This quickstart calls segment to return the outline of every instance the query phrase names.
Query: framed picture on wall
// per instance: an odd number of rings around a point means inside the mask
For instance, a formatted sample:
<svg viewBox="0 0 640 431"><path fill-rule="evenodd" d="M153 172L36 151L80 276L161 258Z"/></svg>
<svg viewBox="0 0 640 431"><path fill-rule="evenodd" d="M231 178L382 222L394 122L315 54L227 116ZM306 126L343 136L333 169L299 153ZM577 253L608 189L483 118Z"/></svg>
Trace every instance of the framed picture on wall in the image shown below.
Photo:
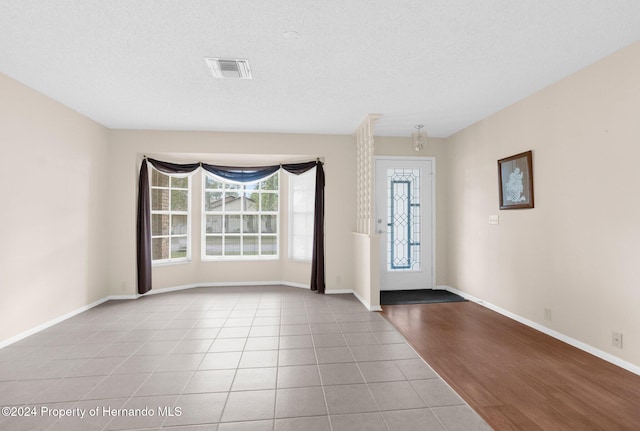
<svg viewBox="0 0 640 431"><path fill-rule="evenodd" d="M532 150L519 154L498 160L499 189L500 207L501 210L512 209L517 209L534 208L533 172L532 165Z"/></svg>

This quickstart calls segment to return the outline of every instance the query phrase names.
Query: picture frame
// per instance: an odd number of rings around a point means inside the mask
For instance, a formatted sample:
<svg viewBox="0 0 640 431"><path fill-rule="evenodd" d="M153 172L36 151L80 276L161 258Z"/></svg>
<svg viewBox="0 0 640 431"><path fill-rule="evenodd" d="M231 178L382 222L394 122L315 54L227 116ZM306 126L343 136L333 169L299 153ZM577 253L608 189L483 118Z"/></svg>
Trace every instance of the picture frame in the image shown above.
<svg viewBox="0 0 640 431"><path fill-rule="evenodd" d="M532 150L498 160L499 196L500 209L502 210L534 208L533 168L532 167Z"/></svg>

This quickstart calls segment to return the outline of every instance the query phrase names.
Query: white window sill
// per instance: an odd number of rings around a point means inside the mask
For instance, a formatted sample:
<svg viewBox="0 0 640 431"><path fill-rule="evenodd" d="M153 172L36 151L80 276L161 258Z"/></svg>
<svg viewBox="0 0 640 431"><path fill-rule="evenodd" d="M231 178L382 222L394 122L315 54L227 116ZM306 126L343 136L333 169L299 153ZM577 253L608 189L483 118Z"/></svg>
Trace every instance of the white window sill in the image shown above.
<svg viewBox="0 0 640 431"><path fill-rule="evenodd" d="M188 264L192 262L192 260L190 259L185 259L181 260L163 261L160 261L152 262L152 266L154 267L171 266L175 265Z"/></svg>
<svg viewBox="0 0 640 431"><path fill-rule="evenodd" d="M244 257L232 256L224 256L218 257L204 256L200 259L204 262L244 262L267 261L276 261L280 260L280 256L248 256Z"/></svg>

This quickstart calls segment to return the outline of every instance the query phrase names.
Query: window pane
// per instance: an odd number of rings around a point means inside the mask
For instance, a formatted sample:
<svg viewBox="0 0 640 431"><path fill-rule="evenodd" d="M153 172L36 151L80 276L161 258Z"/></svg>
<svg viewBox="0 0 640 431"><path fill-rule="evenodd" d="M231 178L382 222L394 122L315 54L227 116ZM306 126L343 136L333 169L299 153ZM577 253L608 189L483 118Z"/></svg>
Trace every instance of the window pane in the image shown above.
<svg viewBox="0 0 640 431"><path fill-rule="evenodd" d="M222 256L222 237L218 236L206 236L206 243L205 247L207 256Z"/></svg>
<svg viewBox="0 0 640 431"><path fill-rule="evenodd" d="M236 192L225 192L225 211L241 211L241 201L240 194Z"/></svg>
<svg viewBox="0 0 640 431"><path fill-rule="evenodd" d="M296 260L310 260L312 252L314 211L315 201L315 168L304 174L290 177L290 207L289 230L290 234L289 251L290 258Z"/></svg>
<svg viewBox="0 0 640 431"><path fill-rule="evenodd" d="M221 182L214 180L213 178L208 175L206 175L205 180L205 188L208 189L223 189L225 185Z"/></svg>
<svg viewBox="0 0 640 431"><path fill-rule="evenodd" d="M176 188L184 188L184 189L188 188L188 177L176 178L178 177L171 177L171 187Z"/></svg>
<svg viewBox="0 0 640 431"><path fill-rule="evenodd" d="M169 238L153 238L152 241L152 260L166 259L170 258L169 257Z"/></svg>
<svg viewBox="0 0 640 431"><path fill-rule="evenodd" d="M151 181L151 186L165 187L169 187L169 176L164 174L160 172L155 169L151 169L152 174Z"/></svg>
<svg viewBox="0 0 640 431"><path fill-rule="evenodd" d="M222 233L222 215L206 215L206 233Z"/></svg>
<svg viewBox="0 0 640 431"><path fill-rule="evenodd" d="M277 239L278 238L269 236L270 237L264 236L262 236L261 253L263 255L276 255L277 253Z"/></svg>
<svg viewBox="0 0 640 431"><path fill-rule="evenodd" d="M183 258L187 256L187 236L183 237L172 237L171 250L171 258Z"/></svg>
<svg viewBox="0 0 640 431"><path fill-rule="evenodd" d="M226 215L225 218L225 232L228 233L240 233L240 215Z"/></svg>
<svg viewBox="0 0 640 431"><path fill-rule="evenodd" d="M152 210L156 210L167 211L169 210L169 189L152 189L151 200Z"/></svg>
<svg viewBox="0 0 640 431"><path fill-rule="evenodd" d="M224 255L240 255L241 250L240 247L240 236L227 236L225 238Z"/></svg>
<svg viewBox="0 0 640 431"><path fill-rule="evenodd" d="M171 209L174 211L188 211L188 190L171 190Z"/></svg>
<svg viewBox="0 0 640 431"><path fill-rule="evenodd" d="M259 195L256 191L251 193L245 193L244 198L244 210L249 211L258 211Z"/></svg>
<svg viewBox="0 0 640 431"><path fill-rule="evenodd" d="M223 192L214 192L206 191L205 194L205 211L222 211L223 201Z"/></svg>
<svg viewBox="0 0 640 431"><path fill-rule="evenodd" d="M259 236L244 236L243 239L243 255L258 255L259 250L258 248Z"/></svg>
<svg viewBox="0 0 640 431"><path fill-rule="evenodd" d="M189 243L188 230L190 218L189 212L190 208L189 198L190 178L167 175L152 168L151 209L151 222L152 236L161 236L161 238L152 238L152 260L162 260L183 259L189 255Z"/></svg>
<svg viewBox="0 0 640 431"><path fill-rule="evenodd" d="M225 188L231 190L237 190L242 189L243 186L240 184L229 183L225 183Z"/></svg>
<svg viewBox="0 0 640 431"><path fill-rule="evenodd" d="M171 235L187 235L187 215L173 215L171 218Z"/></svg>
<svg viewBox="0 0 640 431"><path fill-rule="evenodd" d="M169 214L152 214L152 236L169 235Z"/></svg>
<svg viewBox="0 0 640 431"><path fill-rule="evenodd" d="M312 242L309 241L309 237L306 235L293 235L292 239L291 252L291 258L298 260L304 260L308 261L312 259Z"/></svg>
<svg viewBox="0 0 640 431"><path fill-rule="evenodd" d="M261 182L261 189L264 190L278 190L279 186L278 184L279 182L279 174L277 173Z"/></svg>
<svg viewBox="0 0 640 431"><path fill-rule="evenodd" d="M258 216L256 215L244 215L243 218L244 229L243 233L257 233L259 232L258 227L259 229L258 222Z"/></svg>
<svg viewBox="0 0 640 431"><path fill-rule="evenodd" d="M274 193L261 193L261 211L278 211L278 195Z"/></svg>
<svg viewBox="0 0 640 431"><path fill-rule="evenodd" d="M311 235L313 234L313 229L314 213L293 213L292 221L290 222L291 228L293 234L298 234L302 235L306 234Z"/></svg>
<svg viewBox="0 0 640 431"><path fill-rule="evenodd" d="M262 216L261 217L261 225L262 233L277 233L277 216L275 215L264 215Z"/></svg>

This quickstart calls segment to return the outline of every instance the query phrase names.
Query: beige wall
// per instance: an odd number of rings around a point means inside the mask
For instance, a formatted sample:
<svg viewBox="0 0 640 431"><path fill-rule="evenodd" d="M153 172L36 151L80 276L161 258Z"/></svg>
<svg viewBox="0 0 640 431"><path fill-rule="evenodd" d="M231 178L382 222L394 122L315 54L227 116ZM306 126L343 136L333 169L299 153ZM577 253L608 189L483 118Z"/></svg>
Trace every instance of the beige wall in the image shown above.
<svg viewBox="0 0 640 431"><path fill-rule="evenodd" d="M449 217L447 232L447 283L453 287L636 365L640 365L640 202L638 191L638 163L640 153L640 43L631 46L456 134L447 140L450 154L444 213ZM535 209L500 211L498 206L497 159L533 149ZM624 334L624 350L612 348L611 339L614 330ZM487 218L493 214L500 215L500 225L490 226ZM552 309L552 321L544 321L544 308Z"/></svg>
<svg viewBox="0 0 640 431"><path fill-rule="evenodd" d="M107 181L106 168L107 146L107 132L105 128L0 73L0 143L3 161L0 176L3 203L0 217L0 342L78 309L107 296L106 268L107 250L105 233Z"/></svg>
<svg viewBox="0 0 640 431"><path fill-rule="evenodd" d="M354 271L354 283L352 289L357 298L371 311L380 311L380 290L379 251L381 236L377 235L370 236L366 234L354 232L352 235L353 239L354 253L353 257Z"/></svg>
<svg viewBox="0 0 640 431"><path fill-rule="evenodd" d="M135 242L136 183L141 157L146 155L169 160L191 162L200 160L216 163L221 159L228 161L231 154L247 155L265 154L265 164L271 164L274 158L295 156L299 162L320 157L324 159L326 176L325 205L326 289L331 290L351 289L353 284L352 245L351 236L355 223L355 147L352 136L191 132L117 130L110 133L111 194L111 235L109 283L112 295L132 294L136 291ZM195 177L194 186L192 229L194 233L192 263L154 267L153 272L154 289L204 283L227 283L280 281L308 285L310 273L308 264L287 261L286 247L282 249L283 259L278 261L224 262L200 262L200 244L197 234L200 230L199 203L200 178ZM286 237L286 225L281 224L281 233ZM286 200L286 192L282 200Z"/></svg>

